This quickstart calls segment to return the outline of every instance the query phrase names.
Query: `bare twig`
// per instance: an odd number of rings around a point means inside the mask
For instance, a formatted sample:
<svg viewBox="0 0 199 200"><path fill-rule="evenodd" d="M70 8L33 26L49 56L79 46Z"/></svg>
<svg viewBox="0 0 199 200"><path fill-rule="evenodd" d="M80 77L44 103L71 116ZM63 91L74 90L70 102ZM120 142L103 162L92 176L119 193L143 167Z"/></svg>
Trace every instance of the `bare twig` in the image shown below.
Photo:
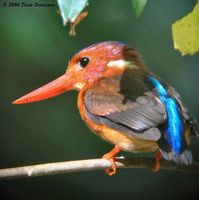
<svg viewBox="0 0 199 200"><path fill-rule="evenodd" d="M60 174L74 172L100 170L111 167L110 163L107 160L103 159L91 159L89 160L85 160L71 161L51 163L20 167L3 169L0 169L0 180L4 180L22 178L26 178L31 177L48 175L55 174ZM154 163L154 159L150 158L128 158L120 157L115 159L118 161L116 162L117 166L117 168L152 168L152 167ZM181 165L177 165L172 162L167 162L169 161L162 160L161 163L161 169L166 170L191 173L199 174L199 163L194 163L191 165L187 166Z"/></svg>

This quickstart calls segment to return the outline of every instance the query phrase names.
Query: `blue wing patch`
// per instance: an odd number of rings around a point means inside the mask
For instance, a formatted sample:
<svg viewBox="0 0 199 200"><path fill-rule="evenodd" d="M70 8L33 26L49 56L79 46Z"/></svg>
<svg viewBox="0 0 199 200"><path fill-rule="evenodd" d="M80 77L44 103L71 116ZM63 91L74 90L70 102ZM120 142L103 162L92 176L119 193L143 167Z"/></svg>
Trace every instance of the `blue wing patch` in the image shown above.
<svg viewBox="0 0 199 200"><path fill-rule="evenodd" d="M160 99L164 104L166 108L168 118L168 122L167 127L165 131L166 136L166 140L167 140L171 148L171 150L178 154L179 154L182 152L183 144L183 132L184 132L182 120L179 110L178 105L175 99L171 97L167 91L161 83L156 79L150 76L148 78L153 84L155 88L158 93Z"/></svg>

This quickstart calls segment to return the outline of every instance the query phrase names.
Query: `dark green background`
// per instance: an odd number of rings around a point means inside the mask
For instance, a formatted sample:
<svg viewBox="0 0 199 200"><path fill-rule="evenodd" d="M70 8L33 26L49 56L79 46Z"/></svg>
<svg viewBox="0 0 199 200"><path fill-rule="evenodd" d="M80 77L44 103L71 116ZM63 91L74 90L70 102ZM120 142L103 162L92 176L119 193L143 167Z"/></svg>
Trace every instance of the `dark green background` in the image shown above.
<svg viewBox="0 0 199 200"><path fill-rule="evenodd" d="M65 72L68 59L80 49L94 43L105 40L118 40L132 45L141 51L148 68L166 80L177 89L195 117L199 119L199 109L198 105L199 93L199 55L182 57L173 47L171 28L172 23L192 10L196 0L150 0L146 6L140 18L134 18L131 0L100 0L96 1L91 0L88 8L89 16L77 28L78 33L76 37L68 37L69 26L63 28L60 16L56 14L57 7L53 8L4 8L1 2L10 2L1 0L0 11L0 41L1 45L0 76L0 168L10 167L58 161L94 158L100 157L113 147L109 144L103 141L90 132L80 117L76 105L77 92L73 92L45 101L33 104L16 106L11 104L13 100L52 80ZM155 173L147 169L127 169L118 171L117 176L109 177L102 171L75 173L19 180L11 180L0 183L0 199L40 200L69 199L113 199L117 200L136 199L197 199L199 194L199 177L194 175L164 171ZM195 160L199 162L199 141L193 140L191 147ZM121 153L130 156L140 156L132 154ZM39 2L57 2L41 0ZM32 3L37 1L31 0Z"/></svg>

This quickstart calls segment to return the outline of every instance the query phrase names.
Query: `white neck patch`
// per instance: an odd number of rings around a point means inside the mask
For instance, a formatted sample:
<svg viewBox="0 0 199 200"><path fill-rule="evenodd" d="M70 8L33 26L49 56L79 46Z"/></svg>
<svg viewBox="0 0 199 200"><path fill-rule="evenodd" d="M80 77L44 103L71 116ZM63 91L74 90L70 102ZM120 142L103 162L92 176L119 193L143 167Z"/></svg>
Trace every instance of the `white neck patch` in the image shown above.
<svg viewBox="0 0 199 200"><path fill-rule="evenodd" d="M110 67L114 67L123 69L124 68L137 68L137 66L133 64L133 62L126 61L122 59L118 60L116 60L108 62L107 66Z"/></svg>

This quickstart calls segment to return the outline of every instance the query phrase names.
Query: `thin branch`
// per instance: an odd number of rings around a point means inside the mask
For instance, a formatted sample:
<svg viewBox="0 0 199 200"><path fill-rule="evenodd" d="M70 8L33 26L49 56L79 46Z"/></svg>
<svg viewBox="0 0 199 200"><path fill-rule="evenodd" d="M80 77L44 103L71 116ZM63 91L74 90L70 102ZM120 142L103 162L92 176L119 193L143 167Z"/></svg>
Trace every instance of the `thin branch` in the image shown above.
<svg viewBox="0 0 199 200"><path fill-rule="evenodd" d="M28 166L18 167L14 168L0 169L0 180L16 179L21 178L27 178L31 177L48 175L55 174L61 174L75 172L88 171L101 170L105 168L109 168L111 167L110 162L104 159L92 159L88 160L85 160L71 161L51 163ZM120 157L115 159L118 161L116 162L117 166L117 168L149 168L151 169L154 163L154 159L152 158L143 158L139 157L133 158L128 158ZM181 165L177 165L172 162L168 162L168 161L163 160L160 162L161 166L161 170L167 170L181 172L192 173L199 174L199 163L194 163L191 165L187 166Z"/></svg>

